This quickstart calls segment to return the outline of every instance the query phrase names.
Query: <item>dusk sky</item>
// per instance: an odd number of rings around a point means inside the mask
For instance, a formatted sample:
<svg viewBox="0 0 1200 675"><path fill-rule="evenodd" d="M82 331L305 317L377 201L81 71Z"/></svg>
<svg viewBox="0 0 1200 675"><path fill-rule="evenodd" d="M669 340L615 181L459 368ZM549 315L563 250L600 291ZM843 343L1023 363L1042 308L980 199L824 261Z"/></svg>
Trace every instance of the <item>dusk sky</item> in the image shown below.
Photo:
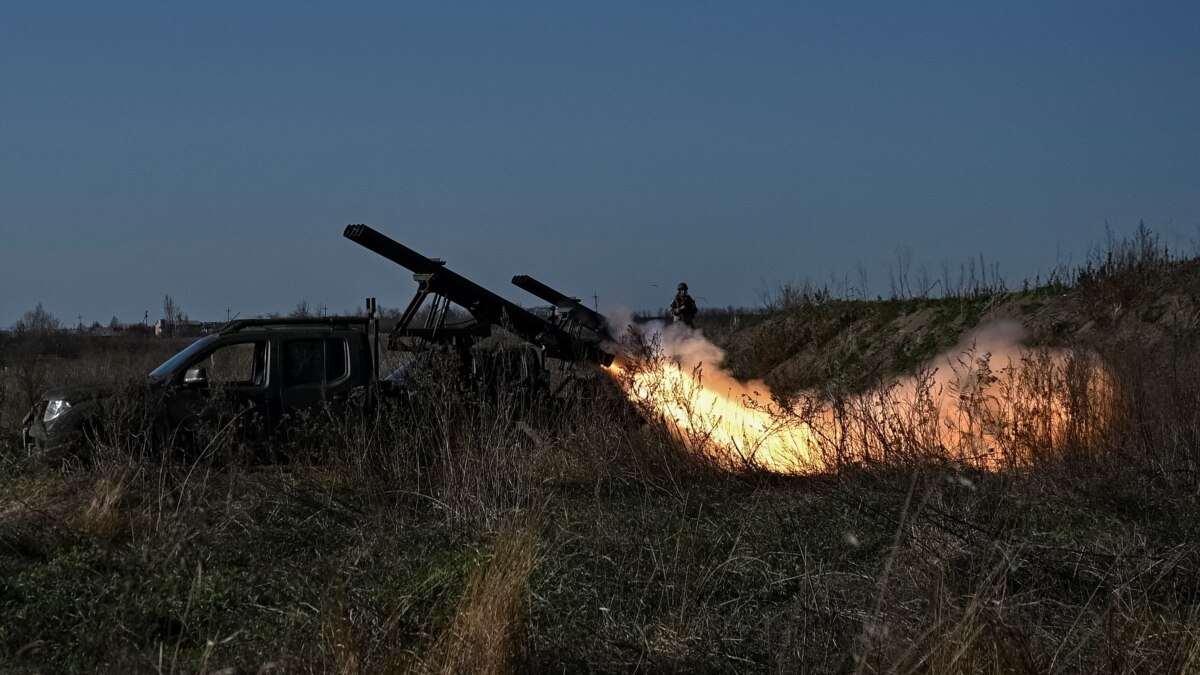
<svg viewBox="0 0 1200 675"><path fill-rule="evenodd" d="M516 302L538 304L508 282L513 274L530 274L568 293L599 296L601 309L663 307L683 279L704 306L756 306L777 283L868 276L871 295L888 292L888 272L904 249L933 276L981 254L1012 283L1065 262L1082 262L1106 232L1130 233L1141 219L1171 244L1195 251L1200 241L1200 2L1071 2L589 3L11 2L0 3L0 328L39 302L65 322L158 319L165 293L197 320L291 310L301 299L340 313L373 294L389 306L404 304L416 288L408 272L341 238L345 224L364 222Z"/></svg>

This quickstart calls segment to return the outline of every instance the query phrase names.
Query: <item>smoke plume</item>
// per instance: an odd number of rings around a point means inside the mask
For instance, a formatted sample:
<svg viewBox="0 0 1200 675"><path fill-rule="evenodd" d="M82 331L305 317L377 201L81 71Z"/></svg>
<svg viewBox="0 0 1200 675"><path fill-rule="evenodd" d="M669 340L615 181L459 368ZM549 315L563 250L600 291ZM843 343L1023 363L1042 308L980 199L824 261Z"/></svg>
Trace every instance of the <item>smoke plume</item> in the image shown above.
<svg viewBox="0 0 1200 675"><path fill-rule="evenodd" d="M674 427L681 439L726 462L791 473L823 470L842 464L935 455L985 468L1018 466L1039 453L1052 451L1081 430L1079 401L1088 401L1091 426L1106 420L1112 401L1111 380L1095 358L1066 351L1024 347L1028 332L1016 321L995 321L968 333L952 348L936 356L916 372L885 379L866 391L834 399L826 392L800 392L784 409L774 404L770 389L761 380L739 381L723 368L726 353L697 330L678 324L648 323L638 328L644 335L657 337L658 356L628 372L618 365L613 368L632 401L655 412Z"/></svg>

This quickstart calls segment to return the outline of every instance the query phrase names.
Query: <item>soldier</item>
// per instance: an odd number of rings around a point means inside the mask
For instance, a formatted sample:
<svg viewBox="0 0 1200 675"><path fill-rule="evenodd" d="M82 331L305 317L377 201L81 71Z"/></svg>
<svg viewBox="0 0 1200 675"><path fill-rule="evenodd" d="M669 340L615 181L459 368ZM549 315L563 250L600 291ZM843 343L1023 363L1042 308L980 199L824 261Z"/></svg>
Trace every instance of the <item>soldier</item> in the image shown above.
<svg viewBox="0 0 1200 675"><path fill-rule="evenodd" d="M677 293L671 304L671 312L675 323L681 322L690 328L694 328L693 319L697 312L697 307L695 301L688 293L688 288L687 284L682 282L678 284Z"/></svg>

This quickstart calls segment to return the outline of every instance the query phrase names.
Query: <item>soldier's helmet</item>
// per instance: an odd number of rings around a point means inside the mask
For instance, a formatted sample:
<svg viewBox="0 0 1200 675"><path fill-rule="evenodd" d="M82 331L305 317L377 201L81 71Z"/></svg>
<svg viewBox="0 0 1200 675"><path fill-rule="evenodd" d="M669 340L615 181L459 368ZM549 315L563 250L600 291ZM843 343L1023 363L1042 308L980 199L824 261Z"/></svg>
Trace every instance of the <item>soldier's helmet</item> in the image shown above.
<svg viewBox="0 0 1200 675"><path fill-rule="evenodd" d="M679 291L687 291L688 287L686 283L682 282L678 284L677 289Z"/></svg>

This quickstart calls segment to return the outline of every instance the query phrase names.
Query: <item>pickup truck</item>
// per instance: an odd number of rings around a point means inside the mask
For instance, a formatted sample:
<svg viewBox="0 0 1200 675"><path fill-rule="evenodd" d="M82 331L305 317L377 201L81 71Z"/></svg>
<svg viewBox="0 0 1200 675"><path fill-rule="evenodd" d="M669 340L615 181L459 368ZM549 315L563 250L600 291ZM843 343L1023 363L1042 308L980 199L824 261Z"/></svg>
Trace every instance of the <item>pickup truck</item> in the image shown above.
<svg viewBox="0 0 1200 675"><path fill-rule="evenodd" d="M252 412L260 435L272 432L285 417L324 406L344 403L356 390L375 395L373 357L365 318L337 318L313 320L236 320L218 332L199 339L148 373L139 394L149 395L154 429L170 434L187 427L222 405L239 412ZM49 389L25 418L23 426L23 443L28 453L56 457L80 451L86 434L102 425L105 404L123 388L116 382Z"/></svg>
<svg viewBox="0 0 1200 675"><path fill-rule="evenodd" d="M318 319L239 320L191 344L151 371L135 390L147 399L154 430L165 438L175 438L217 411L233 412L242 416L241 432L251 440L269 438L286 431L288 420L329 407L338 412L354 396L369 410L383 400L401 397L412 374L412 364L378 380L368 318L335 317ZM23 444L28 454L54 459L86 453L89 433L95 433L105 423L106 405L124 390L120 382L49 389L23 421ZM530 391L544 392L544 370L535 349L477 349L468 353L464 370L477 385L501 373Z"/></svg>

